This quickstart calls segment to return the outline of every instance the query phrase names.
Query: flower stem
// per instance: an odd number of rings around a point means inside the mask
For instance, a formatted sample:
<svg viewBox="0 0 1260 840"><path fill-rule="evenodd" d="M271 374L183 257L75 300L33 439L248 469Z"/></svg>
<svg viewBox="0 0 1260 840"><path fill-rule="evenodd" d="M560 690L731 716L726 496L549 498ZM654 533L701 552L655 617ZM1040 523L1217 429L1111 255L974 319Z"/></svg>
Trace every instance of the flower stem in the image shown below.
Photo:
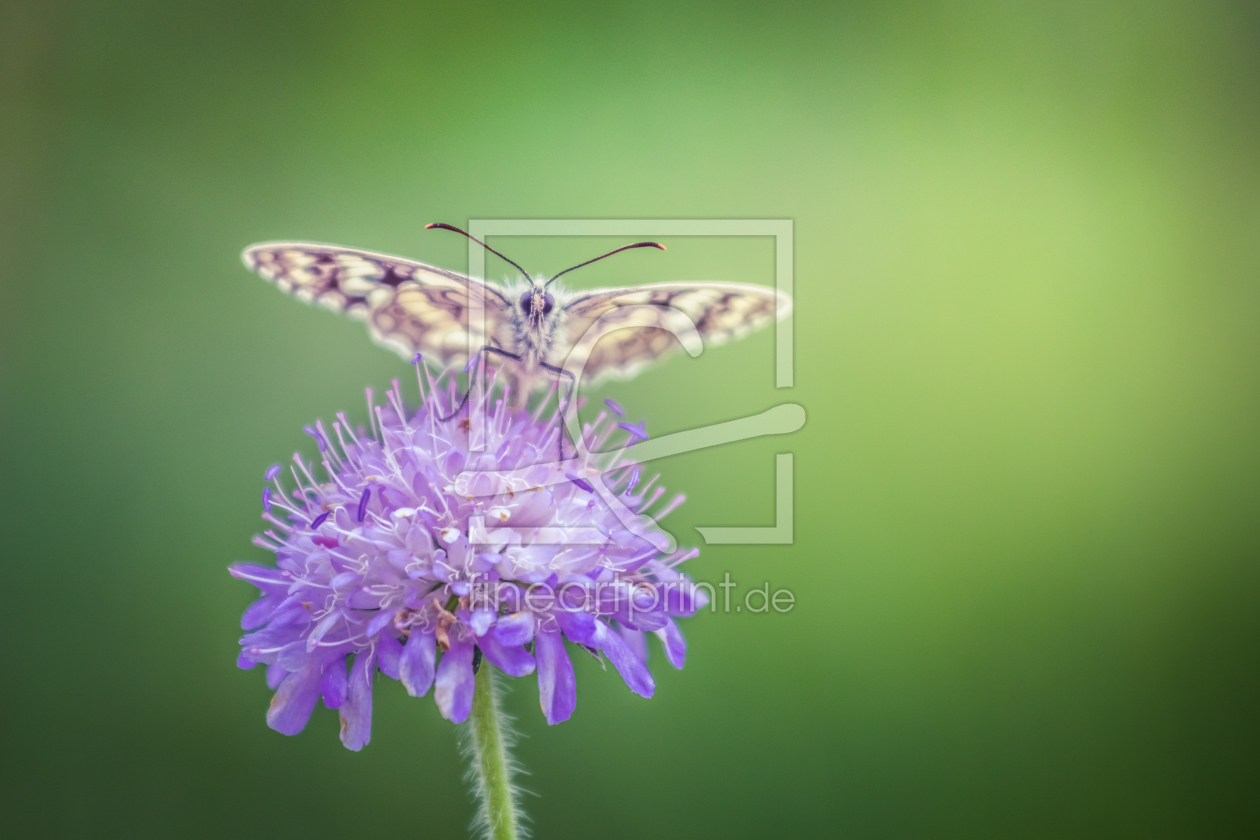
<svg viewBox="0 0 1260 840"><path fill-rule="evenodd" d="M481 800L480 822L485 826L487 837L493 840L516 840L518 836L515 790L512 784L512 762L508 752L509 743L506 738L503 720L495 693L494 667L483 660L477 674L471 711L468 719L473 770Z"/></svg>

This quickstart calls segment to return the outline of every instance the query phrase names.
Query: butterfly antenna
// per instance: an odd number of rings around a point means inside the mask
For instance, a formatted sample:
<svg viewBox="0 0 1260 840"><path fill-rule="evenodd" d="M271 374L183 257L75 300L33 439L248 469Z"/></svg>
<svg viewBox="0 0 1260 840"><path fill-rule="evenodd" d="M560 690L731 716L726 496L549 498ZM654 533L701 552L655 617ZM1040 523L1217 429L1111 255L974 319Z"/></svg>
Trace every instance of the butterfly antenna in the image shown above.
<svg viewBox="0 0 1260 840"><path fill-rule="evenodd" d="M442 223L430 223L425 226L425 229L443 229L452 231L461 234L482 247L489 252L494 254L515 267L528 279L529 275L521 266L486 244L463 230L448 224Z"/></svg>
<svg viewBox="0 0 1260 840"><path fill-rule="evenodd" d="M582 263L560 272L554 276L544 284L544 289L562 275L595 262L611 256L625 250L647 247L652 247L663 251L666 250L665 246L655 242L642 242L624 246Z"/></svg>

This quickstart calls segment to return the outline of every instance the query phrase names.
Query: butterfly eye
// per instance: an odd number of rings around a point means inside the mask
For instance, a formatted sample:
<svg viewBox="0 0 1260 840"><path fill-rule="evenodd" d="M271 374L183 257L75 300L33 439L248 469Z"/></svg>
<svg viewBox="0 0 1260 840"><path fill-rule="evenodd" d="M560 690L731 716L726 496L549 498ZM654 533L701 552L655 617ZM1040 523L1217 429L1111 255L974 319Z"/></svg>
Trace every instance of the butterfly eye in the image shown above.
<svg viewBox="0 0 1260 840"><path fill-rule="evenodd" d="M543 299L543 314L546 315L552 311L554 307L554 298L549 294L544 294Z"/></svg>
<svg viewBox="0 0 1260 840"><path fill-rule="evenodd" d="M532 311L532 299L533 295L532 291L527 291L520 297L520 305L522 310L527 314Z"/></svg>

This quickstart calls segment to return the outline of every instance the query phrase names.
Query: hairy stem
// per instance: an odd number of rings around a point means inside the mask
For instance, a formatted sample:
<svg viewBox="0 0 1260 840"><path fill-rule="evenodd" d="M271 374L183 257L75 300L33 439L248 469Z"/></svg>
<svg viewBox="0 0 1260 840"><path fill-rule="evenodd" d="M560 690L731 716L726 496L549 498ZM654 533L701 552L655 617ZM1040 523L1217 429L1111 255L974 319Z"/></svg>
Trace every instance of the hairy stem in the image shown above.
<svg viewBox="0 0 1260 840"><path fill-rule="evenodd" d="M512 783L512 764L508 749L504 723L495 693L494 667L483 660L477 674L471 711L468 720L473 774L481 801L480 823L487 829L485 836L494 840L517 840L518 834L515 792Z"/></svg>

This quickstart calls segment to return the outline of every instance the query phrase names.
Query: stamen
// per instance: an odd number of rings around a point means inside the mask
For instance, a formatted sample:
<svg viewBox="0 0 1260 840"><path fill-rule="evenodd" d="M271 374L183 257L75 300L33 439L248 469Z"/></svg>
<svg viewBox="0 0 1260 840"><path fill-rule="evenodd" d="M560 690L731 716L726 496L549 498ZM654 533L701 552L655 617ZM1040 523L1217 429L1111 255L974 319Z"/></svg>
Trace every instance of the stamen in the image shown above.
<svg viewBox="0 0 1260 840"><path fill-rule="evenodd" d="M345 454L345 459L350 461L350 456L349 449L342 434L342 430L344 425L342 422L334 422L334 431L341 446L342 450Z"/></svg>
<svg viewBox="0 0 1260 840"><path fill-rule="evenodd" d="M544 410L558 390L558 383L553 382L544 398L539 404L532 417L534 423L538 422Z"/></svg>
<svg viewBox="0 0 1260 840"><path fill-rule="evenodd" d="M371 492L371 487L365 489L361 498L358 504L357 519L359 522L363 522Z"/></svg>
<svg viewBox="0 0 1260 840"><path fill-rule="evenodd" d="M264 488L262 495L262 501L265 511L270 512L271 510L271 488Z"/></svg>
<svg viewBox="0 0 1260 840"><path fill-rule="evenodd" d="M361 445L359 440L352 427L348 422L343 412L338 412L337 416L342 425L350 436L352 441L358 446Z"/></svg>
<svg viewBox="0 0 1260 840"><path fill-rule="evenodd" d="M629 495L632 490L636 487L640 479L640 470L637 466L633 471L627 486L623 494L624 495Z"/></svg>
<svg viewBox="0 0 1260 840"><path fill-rule="evenodd" d="M423 406L425 399L425 391L421 374L421 369L423 357L421 352L417 352L410 362L416 366L417 381L421 406Z"/></svg>
<svg viewBox="0 0 1260 840"><path fill-rule="evenodd" d="M320 435L327 444L327 452L331 454L334 462L340 465L342 459L332 444L331 439L328 435L322 423L322 420L317 420L315 426ZM330 475L332 471L328 471Z"/></svg>
<svg viewBox="0 0 1260 840"><path fill-rule="evenodd" d="M436 410L435 406L436 400L431 399L434 395L435 391L435 387L433 379L429 373L427 365L421 365L418 371L422 371L427 385L427 391L430 399L428 401L430 408L430 413L432 417Z"/></svg>
<svg viewBox="0 0 1260 840"><path fill-rule="evenodd" d="M602 454L600 451L615 431L616 426L604 426L603 422L608 416L607 412L601 411L593 423L591 427L596 434L589 444L588 449L592 454Z"/></svg>
<svg viewBox="0 0 1260 840"><path fill-rule="evenodd" d="M338 473L332 472L334 473L330 473L333 483L347 495L351 495L352 491L345 483L342 479L342 476Z"/></svg>
<svg viewBox="0 0 1260 840"><path fill-rule="evenodd" d="M645 431L646 422L645 420L636 425L625 422L617 423L618 427L628 432L634 439L641 440L648 440L649 436Z"/></svg>
<svg viewBox="0 0 1260 840"><path fill-rule="evenodd" d="M280 508L292 514L296 517L304 517L305 514L281 500L284 497L282 496L273 497L271 501L272 506Z"/></svg>
<svg viewBox="0 0 1260 840"><path fill-rule="evenodd" d="M407 424L407 420L400 393L397 389L398 380L393 380L396 390L389 392L389 401L397 414L401 425L406 428Z"/></svg>
<svg viewBox="0 0 1260 840"><path fill-rule="evenodd" d="M625 413L622 407L613 399L610 398L605 400L605 404L617 417L624 417Z"/></svg>
<svg viewBox="0 0 1260 840"><path fill-rule="evenodd" d="M385 433L385 426L381 407L375 407L380 434L380 440L383 454L385 458L387 466L396 472L402 472L390 448L387 443Z"/></svg>
<svg viewBox="0 0 1260 840"><path fill-rule="evenodd" d="M322 452L328 450L328 443L324 443L324 436L313 426L305 426L301 429L315 439L316 445L319 445L319 451Z"/></svg>
<svg viewBox="0 0 1260 840"><path fill-rule="evenodd" d="M639 506L638 513L645 514L648 509L658 501L661 496L665 493L665 488L661 487L658 487L653 490L652 496Z"/></svg>
<svg viewBox="0 0 1260 840"><path fill-rule="evenodd" d="M699 556L700 552L698 548L694 548L684 553L678 551L678 556L673 559L668 561L665 565L671 569L681 563Z"/></svg>
<svg viewBox="0 0 1260 840"><path fill-rule="evenodd" d="M685 494L678 494L661 510L652 516L652 518L658 520L667 516L685 501Z"/></svg>
<svg viewBox="0 0 1260 840"><path fill-rule="evenodd" d="M372 388L368 387L365 391L369 421L369 425L371 429L373 437L376 438L376 431L374 423L374 418L375 414L374 407L374 392Z"/></svg>
<svg viewBox="0 0 1260 840"><path fill-rule="evenodd" d="M301 499L304 503L307 498L307 492L296 470L290 465L290 472L295 481L297 488L293 493L292 498L297 499ZM293 459L298 460L296 453Z"/></svg>
<svg viewBox="0 0 1260 840"><path fill-rule="evenodd" d="M588 492L594 492L593 486L587 481L570 473L565 473L566 477L576 486Z"/></svg>
<svg viewBox="0 0 1260 840"><path fill-rule="evenodd" d="M282 468L280 464L275 464L268 468L264 476L264 481L271 481L278 475Z"/></svg>
<svg viewBox="0 0 1260 840"><path fill-rule="evenodd" d="M316 529L326 521L330 515L332 511L326 511L318 516L311 522L310 527L312 530Z"/></svg>
<svg viewBox="0 0 1260 840"><path fill-rule="evenodd" d="M313 477L306 466L297 453L295 453L294 460L312 485L312 491L318 498L319 494L318 489L319 485ZM303 493L306 493L305 488L302 488ZM301 487L301 482L299 481L299 487Z"/></svg>

